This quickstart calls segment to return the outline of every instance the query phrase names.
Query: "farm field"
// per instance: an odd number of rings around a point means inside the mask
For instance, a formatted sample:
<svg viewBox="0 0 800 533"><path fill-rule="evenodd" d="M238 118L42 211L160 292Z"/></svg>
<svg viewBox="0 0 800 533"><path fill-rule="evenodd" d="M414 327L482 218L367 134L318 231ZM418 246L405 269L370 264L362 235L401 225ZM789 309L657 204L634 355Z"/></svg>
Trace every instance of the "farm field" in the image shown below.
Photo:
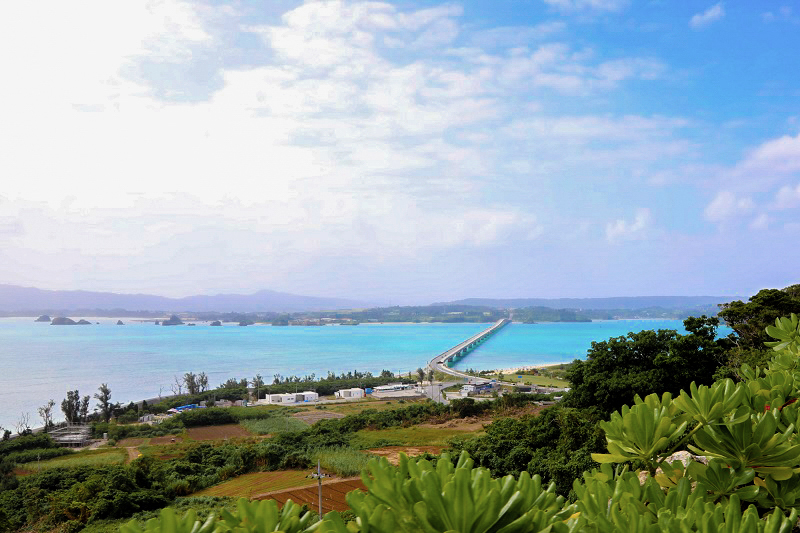
<svg viewBox="0 0 800 533"><path fill-rule="evenodd" d="M223 424L225 425L193 427L187 430L189 438L192 440L200 441L215 440L242 437L249 437L253 434L240 424Z"/></svg>
<svg viewBox="0 0 800 533"><path fill-rule="evenodd" d="M411 400L405 399L401 404L399 400L380 400L373 398L366 398L368 399L332 404L322 404L323 409L316 409L316 406L303 406L300 408L310 412L319 411L325 411L339 413L345 415L356 414L368 409L373 409L379 411L397 409L409 404L419 402L424 403L426 399L415 399Z"/></svg>
<svg viewBox="0 0 800 533"><path fill-rule="evenodd" d="M474 435L479 435L483 433L482 427L477 431L472 428L466 428L435 426L414 426L406 428L400 427L377 430L361 430L356 433L352 443L356 447L367 449L389 446L447 446L450 439L457 436Z"/></svg>
<svg viewBox="0 0 800 533"><path fill-rule="evenodd" d="M312 425L317 422L324 419L342 418L347 415L337 412L326 410L318 410L306 410L293 414L292 417L301 420L307 424Z"/></svg>
<svg viewBox="0 0 800 533"><path fill-rule="evenodd" d="M278 491L315 484L315 480L309 477L310 471L288 470L290 471L261 472L245 474L193 494L193 496L216 496L237 498L242 497L248 498L269 492Z"/></svg>
<svg viewBox="0 0 800 533"><path fill-rule="evenodd" d="M371 454L386 458L391 463L397 465L399 462L400 453L403 453L409 457L413 457L429 453L433 455L439 455L445 448L445 446L417 446L413 447L407 446L390 446L386 447L367 450L366 451Z"/></svg>
<svg viewBox="0 0 800 533"><path fill-rule="evenodd" d="M353 490L367 490L359 478L338 481L322 482L322 513L333 510L344 511L350 509L345 498L347 493ZM299 504L306 504L312 509L318 512L318 489L315 484L308 487L277 492L261 495L255 498L259 500L272 499L282 505L289 500Z"/></svg>
<svg viewBox="0 0 800 533"><path fill-rule="evenodd" d="M39 469L43 470L61 467L98 466L118 464L123 464L128 457L128 452L123 448L103 448L97 449L80 451L73 454L55 458L44 461L26 463L19 466L23 471L34 472Z"/></svg>
<svg viewBox="0 0 800 533"><path fill-rule="evenodd" d="M262 435L272 435L289 431L299 431L307 428L309 424L305 421L294 416L278 416L262 419L248 419L240 421L240 426L249 432L247 434Z"/></svg>

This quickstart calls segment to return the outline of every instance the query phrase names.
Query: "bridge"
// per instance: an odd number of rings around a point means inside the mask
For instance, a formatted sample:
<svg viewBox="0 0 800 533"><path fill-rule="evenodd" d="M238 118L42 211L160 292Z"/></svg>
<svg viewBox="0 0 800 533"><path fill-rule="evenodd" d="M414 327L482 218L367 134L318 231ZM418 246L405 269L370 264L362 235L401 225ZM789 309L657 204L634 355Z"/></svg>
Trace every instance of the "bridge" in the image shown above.
<svg viewBox="0 0 800 533"><path fill-rule="evenodd" d="M428 366L432 369L456 377L469 379L478 382L490 381L484 378L477 378L453 369L449 366L465 356L506 325L510 323L510 319L505 318L498 321L488 328L484 330L444 352L431 360Z"/></svg>

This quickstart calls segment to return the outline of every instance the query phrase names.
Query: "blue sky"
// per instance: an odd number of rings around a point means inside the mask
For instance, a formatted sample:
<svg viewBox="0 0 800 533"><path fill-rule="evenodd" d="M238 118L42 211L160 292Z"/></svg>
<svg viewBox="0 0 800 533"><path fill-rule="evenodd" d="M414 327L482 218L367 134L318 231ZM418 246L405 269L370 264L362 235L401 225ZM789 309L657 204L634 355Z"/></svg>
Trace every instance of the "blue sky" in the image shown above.
<svg viewBox="0 0 800 533"><path fill-rule="evenodd" d="M338 2L183 2L176 0L116 2L53 2L47 10L17 2L0 20L1 66L7 79L0 107L3 187L0 191L0 281L54 289L85 289L181 295L267 289L404 304L468 297L586 297L671 294L746 295L795 282L800 228L800 1L696 2L601 0Z"/></svg>

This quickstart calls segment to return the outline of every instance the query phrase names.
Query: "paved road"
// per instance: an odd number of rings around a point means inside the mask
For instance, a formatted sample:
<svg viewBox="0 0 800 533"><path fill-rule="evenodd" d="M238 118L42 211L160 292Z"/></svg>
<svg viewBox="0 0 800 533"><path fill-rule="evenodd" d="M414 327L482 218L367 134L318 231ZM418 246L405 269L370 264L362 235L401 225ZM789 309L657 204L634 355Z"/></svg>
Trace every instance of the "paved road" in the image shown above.
<svg viewBox="0 0 800 533"><path fill-rule="evenodd" d="M463 384L463 381L451 381L447 382L434 382L433 385L426 385L423 389L427 397L438 403L447 404L450 402L445 398L445 394L441 392L444 389L455 385L459 385Z"/></svg>

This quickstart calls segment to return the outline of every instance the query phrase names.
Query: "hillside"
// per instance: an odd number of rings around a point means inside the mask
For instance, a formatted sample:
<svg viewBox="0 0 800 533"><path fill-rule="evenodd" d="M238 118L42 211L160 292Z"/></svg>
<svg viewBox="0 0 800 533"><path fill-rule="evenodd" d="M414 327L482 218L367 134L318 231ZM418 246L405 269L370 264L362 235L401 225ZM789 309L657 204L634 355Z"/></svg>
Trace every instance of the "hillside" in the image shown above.
<svg viewBox="0 0 800 533"><path fill-rule="evenodd" d="M144 294L124 294L108 292L45 290L37 288L0 284L0 313L23 312L30 314L55 314L59 311L90 310L111 310L177 312L292 312L343 309L368 306L365 302L343 299L307 296L264 290L249 295L235 294L200 295L177 298L173 298Z"/></svg>

